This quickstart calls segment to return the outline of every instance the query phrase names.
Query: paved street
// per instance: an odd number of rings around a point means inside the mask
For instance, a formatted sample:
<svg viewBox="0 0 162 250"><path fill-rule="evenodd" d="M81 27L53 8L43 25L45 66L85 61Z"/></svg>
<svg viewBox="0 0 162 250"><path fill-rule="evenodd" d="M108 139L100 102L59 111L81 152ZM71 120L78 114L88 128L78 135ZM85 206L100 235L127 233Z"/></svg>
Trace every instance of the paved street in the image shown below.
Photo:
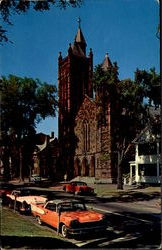
<svg viewBox="0 0 162 250"><path fill-rule="evenodd" d="M79 247L85 247L92 248L96 247L101 248L137 248L146 249L159 248L161 241L161 217L160 196L160 192L154 192L150 194L146 194L146 190L138 190L134 191L130 190L124 195L120 197L105 196L85 196L75 195L63 192L61 186L50 188L45 188L35 187L31 189L37 190L39 194L46 193L50 199L61 198L73 198L78 199L84 201L89 209L93 209L103 213L107 215L108 226L106 232L99 233L96 235L89 235L73 239L73 238L68 239L68 241L73 243ZM36 223L35 219L31 215L30 217L24 216L31 220L32 223ZM47 230L51 230L55 232L51 227L45 226Z"/></svg>
<svg viewBox="0 0 162 250"><path fill-rule="evenodd" d="M103 198L102 201L96 197L81 197L82 200L86 200L88 204L88 208L92 208L106 214L108 221L108 226L107 230L105 234L98 235L94 235L94 239L91 235L89 238L82 241L73 241L77 246L96 247L121 248L131 247L132 248L157 248L160 246L161 238L160 227L161 223L161 210L158 204L159 199L154 199L150 201L124 202L106 202Z"/></svg>
<svg viewBox="0 0 162 250"><path fill-rule="evenodd" d="M99 233L93 235L81 236L74 239L72 238L68 239L68 241L73 243L79 247L85 247L92 248L96 247L101 248L133 248L150 249L152 248L157 249L160 245L160 209L154 208L152 211L146 207L147 212L145 214L144 210L145 209L141 209L142 213L140 213L140 207L136 210L136 207L133 207L133 204L128 206L125 204L113 203L108 204L101 203L99 204L89 203L88 206L90 208L96 209L101 212L105 213L107 215L108 225L106 232ZM25 217L31 221L31 223L35 223L38 227L42 227L36 223L36 220L32 216L28 216L20 215ZM48 226L43 227L51 231L56 235L56 231ZM142 203L141 207L142 208Z"/></svg>

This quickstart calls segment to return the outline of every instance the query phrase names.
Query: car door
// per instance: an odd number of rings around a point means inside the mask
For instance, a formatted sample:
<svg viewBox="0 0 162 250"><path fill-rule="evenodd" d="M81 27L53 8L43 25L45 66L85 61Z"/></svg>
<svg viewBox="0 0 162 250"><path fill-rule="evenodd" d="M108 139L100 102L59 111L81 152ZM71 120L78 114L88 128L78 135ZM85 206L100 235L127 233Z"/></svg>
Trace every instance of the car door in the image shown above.
<svg viewBox="0 0 162 250"><path fill-rule="evenodd" d="M76 190L76 183L71 183L71 192L73 192L73 194Z"/></svg>
<svg viewBox="0 0 162 250"><path fill-rule="evenodd" d="M46 206L44 212L45 210L45 214L43 215L44 219L44 223L45 222L50 225L56 228L57 228L58 220L58 215L56 211L56 204L50 203L49 202Z"/></svg>

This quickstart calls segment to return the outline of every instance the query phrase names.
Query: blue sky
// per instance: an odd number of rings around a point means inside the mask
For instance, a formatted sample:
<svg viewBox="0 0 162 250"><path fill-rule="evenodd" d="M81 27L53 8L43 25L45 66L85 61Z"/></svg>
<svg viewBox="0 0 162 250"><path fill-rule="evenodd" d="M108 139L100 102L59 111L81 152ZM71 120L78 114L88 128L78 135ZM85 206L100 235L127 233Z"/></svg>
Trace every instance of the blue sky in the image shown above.
<svg viewBox="0 0 162 250"><path fill-rule="evenodd" d="M83 5L79 8L74 8L70 7L65 10L61 10L55 7L53 7L48 11L42 13L31 10L24 14L11 16L11 20L14 25L6 27L8 31L8 35L13 44L8 43L1 46L1 57L0 66L2 75L14 74L20 76L38 78L42 81L57 85L57 73L58 67L57 62L59 50L63 56L66 56L69 43L73 43L78 27L77 19L80 15L81 21L81 28L87 43L87 53L91 47L94 55L94 66L102 62L107 51L112 62L117 61L119 68L119 75L120 79L129 78L133 79L136 68L147 70L154 66L159 73L160 56L159 49L160 43L156 36L157 27L159 22L159 6L156 0L84 0ZM57 118L53 119L49 118L37 125L37 132L43 132L49 135L53 130L57 136Z"/></svg>

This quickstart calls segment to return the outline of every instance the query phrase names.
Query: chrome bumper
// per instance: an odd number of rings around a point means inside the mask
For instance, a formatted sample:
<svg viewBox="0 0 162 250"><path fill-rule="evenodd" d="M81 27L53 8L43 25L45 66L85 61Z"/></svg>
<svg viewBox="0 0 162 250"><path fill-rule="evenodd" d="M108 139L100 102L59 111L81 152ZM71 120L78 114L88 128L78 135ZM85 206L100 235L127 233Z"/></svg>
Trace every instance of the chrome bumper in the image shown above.
<svg viewBox="0 0 162 250"><path fill-rule="evenodd" d="M71 229L73 228L68 228L68 232L69 234L73 234L74 235L87 233L91 231L95 232L106 230L107 226L108 225L100 225L102 226L90 227L81 228Z"/></svg>

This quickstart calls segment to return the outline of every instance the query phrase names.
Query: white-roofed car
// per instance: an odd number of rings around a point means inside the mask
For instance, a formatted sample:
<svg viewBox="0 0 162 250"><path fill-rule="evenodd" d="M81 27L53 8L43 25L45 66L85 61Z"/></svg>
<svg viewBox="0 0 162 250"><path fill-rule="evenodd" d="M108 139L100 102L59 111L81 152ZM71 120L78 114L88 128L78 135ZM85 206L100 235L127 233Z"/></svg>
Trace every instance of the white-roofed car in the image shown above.
<svg viewBox="0 0 162 250"><path fill-rule="evenodd" d="M7 194L7 203L10 208L14 208L14 209L19 211L20 212L27 213L31 213L31 203L34 204L38 204L42 203L44 204L47 200L47 198L43 196L39 195L33 195L31 191L32 190L24 189L16 189L18 190L13 190L11 194Z"/></svg>
<svg viewBox="0 0 162 250"><path fill-rule="evenodd" d="M36 218L38 223L40 224L45 223L55 228L61 233L63 237L68 237L68 235L80 235L85 233L89 233L100 232L107 229L107 219L105 215L101 213L97 212L93 210L88 210L83 202L76 200L65 199L61 199L59 200L53 200L49 201L45 204L31 204L31 207L32 213Z"/></svg>

